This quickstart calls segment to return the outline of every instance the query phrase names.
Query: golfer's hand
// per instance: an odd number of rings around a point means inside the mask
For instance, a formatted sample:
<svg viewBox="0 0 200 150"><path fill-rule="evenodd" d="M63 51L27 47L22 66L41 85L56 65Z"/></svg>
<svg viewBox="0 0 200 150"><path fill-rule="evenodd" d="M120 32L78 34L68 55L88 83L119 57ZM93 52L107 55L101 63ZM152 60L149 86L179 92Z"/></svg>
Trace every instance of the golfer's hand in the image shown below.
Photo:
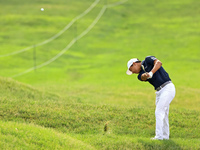
<svg viewBox="0 0 200 150"><path fill-rule="evenodd" d="M144 81L145 81L151 76L147 73L143 73L141 76L141 80Z"/></svg>

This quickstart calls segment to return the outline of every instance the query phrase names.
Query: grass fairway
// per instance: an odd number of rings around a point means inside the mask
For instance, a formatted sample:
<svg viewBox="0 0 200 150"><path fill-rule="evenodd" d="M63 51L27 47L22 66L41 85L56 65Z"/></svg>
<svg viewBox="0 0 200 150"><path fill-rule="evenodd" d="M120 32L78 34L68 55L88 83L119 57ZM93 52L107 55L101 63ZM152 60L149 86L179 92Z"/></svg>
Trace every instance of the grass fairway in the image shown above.
<svg viewBox="0 0 200 150"><path fill-rule="evenodd" d="M4 1L0 0L1 7L0 24L0 102L0 148L7 149L112 149L200 149L200 97L200 86L198 81L200 69L199 48L200 35L199 0L182 0L154 1L150 0L133 1L101 0L88 0L64 1L60 0L38 1L15 0ZM155 119L154 115L155 103L155 95L152 85L138 81L135 75L129 76L125 74L127 61L132 57L136 57L142 60L149 55L155 55L163 64L176 87L176 96L170 107L170 141L151 141L150 137L154 137L155 127ZM106 122L108 122L108 130L105 134L103 129ZM44 11L39 10L44 7ZM66 29L67 25L71 26Z"/></svg>

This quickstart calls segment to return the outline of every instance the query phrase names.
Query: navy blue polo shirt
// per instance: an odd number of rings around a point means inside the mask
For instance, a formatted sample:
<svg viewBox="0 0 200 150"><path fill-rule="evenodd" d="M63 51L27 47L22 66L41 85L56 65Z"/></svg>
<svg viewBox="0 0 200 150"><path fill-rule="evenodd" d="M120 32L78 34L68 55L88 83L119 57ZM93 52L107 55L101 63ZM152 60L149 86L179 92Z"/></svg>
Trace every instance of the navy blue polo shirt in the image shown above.
<svg viewBox="0 0 200 150"><path fill-rule="evenodd" d="M170 79L168 74L164 69L162 66L152 75L154 76L150 79L147 79L148 82L153 85L155 89L162 85L164 83L168 81L171 81L171 79ZM146 59L142 61L142 65L144 66L146 72L150 72L154 66L154 60L158 59L157 58L153 56L148 56L145 58ZM141 75L145 72L141 69L140 73L139 71L138 79L141 81L142 81L141 79Z"/></svg>

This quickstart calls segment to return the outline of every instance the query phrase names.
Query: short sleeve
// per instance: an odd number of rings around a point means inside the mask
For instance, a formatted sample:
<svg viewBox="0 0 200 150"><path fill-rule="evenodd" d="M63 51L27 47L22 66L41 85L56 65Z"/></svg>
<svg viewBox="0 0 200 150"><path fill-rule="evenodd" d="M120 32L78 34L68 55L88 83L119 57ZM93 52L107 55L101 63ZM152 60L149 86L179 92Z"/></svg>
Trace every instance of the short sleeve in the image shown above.
<svg viewBox="0 0 200 150"><path fill-rule="evenodd" d="M145 62L148 64L154 65L154 62L157 58L153 56L148 56L145 58Z"/></svg>

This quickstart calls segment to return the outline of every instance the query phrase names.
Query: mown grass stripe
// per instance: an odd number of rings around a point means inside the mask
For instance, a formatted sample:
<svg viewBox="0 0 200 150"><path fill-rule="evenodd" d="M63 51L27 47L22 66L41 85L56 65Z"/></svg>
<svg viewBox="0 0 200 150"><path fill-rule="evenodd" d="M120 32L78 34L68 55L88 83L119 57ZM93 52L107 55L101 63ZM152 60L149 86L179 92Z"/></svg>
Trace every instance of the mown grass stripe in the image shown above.
<svg viewBox="0 0 200 150"><path fill-rule="evenodd" d="M18 77L30 72L36 69L38 69L47 65L51 63L57 59L65 53L73 44L84 36L95 26L102 16L107 8L108 8L107 5L104 5L101 10L97 16L87 29L85 30L79 35L75 38L59 53L55 56L49 60L41 64L28 69L23 72L16 74L10 77L13 78ZM112 4L114 5L109 5L109 7L112 7L117 6L121 4L124 4L122 3L126 1L124 1L122 2L114 4L116 3Z"/></svg>
<svg viewBox="0 0 200 150"><path fill-rule="evenodd" d="M41 46L50 42L56 39L57 38L70 28L75 22L83 17L91 11L100 1L101 0L95 0L95 1L91 6L78 16L74 18L71 22L64 27L63 30L62 30L56 34L52 37L42 42L28 47L21 50L6 54L2 55L0 55L0 57L5 57L18 54L26 51L36 47Z"/></svg>

